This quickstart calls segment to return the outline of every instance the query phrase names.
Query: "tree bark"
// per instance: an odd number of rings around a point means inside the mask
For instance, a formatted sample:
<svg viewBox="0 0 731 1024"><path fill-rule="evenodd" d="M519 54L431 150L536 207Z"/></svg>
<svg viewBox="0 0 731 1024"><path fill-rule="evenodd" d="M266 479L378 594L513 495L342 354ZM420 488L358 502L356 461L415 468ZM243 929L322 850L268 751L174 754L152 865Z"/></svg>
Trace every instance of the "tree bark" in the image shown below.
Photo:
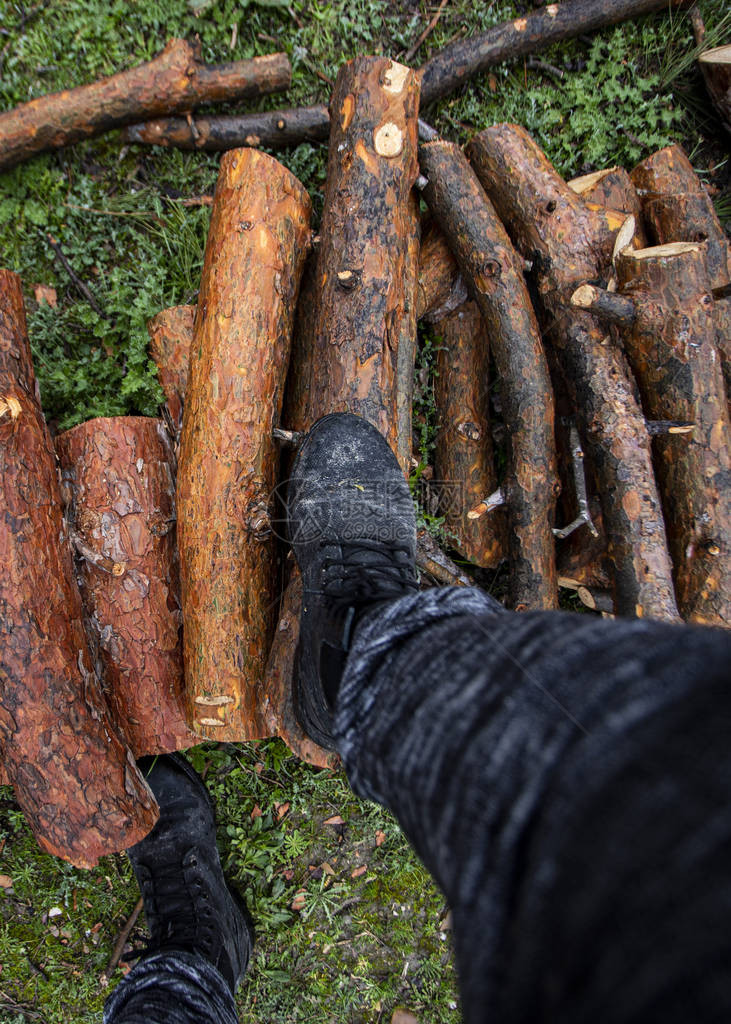
<svg viewBox="0 0 731 1024"><path fill-rule="evenodd" d="M643 248L647 243L642 222L642 210L639 196L628 172L622 167L611 167L568 181L569 186L587 203L633 215L636 222L634 243L636 248Z"/></svg>
<svg viewBox="0 0 731 1024"><path fill-rule="evenodd" d="M694 423L693 433L678 436L667 434L654 437L654 448L674 569L678 606L683 617L693 622L731 627L731 498L729 494L731 430L720 365L715 352L715 327L710 283L701 245L682 243L620 254L616 263L622 295L635 303L636 315L633 325L623 332L625 347L641 390L645 411L652 419L682 420Z"/></svg>
<svg viewBox="0 0 731 1024"><path fill-rule="evenodd" d="M0 115L0 172L45 151L59 148L141 120L190 110L203 103L249 98L287 89L291 81L291 67L286 54L280 53L222 65L208 66L198 63L192 46L182 39L172 39L154 60L87 85L37 98Z"/></svg>
<svg viewBox="0 0 731 1024"><path fill-rule="evenodd" d="M194 305L171 307L160 312L148 322L147 327L150 340L149 353L158 368L158 378L164 394L166 403L176 440L179 440L183 417L184 399L186 391L190 359L190 352L196 309Z"/></svg>
<svg viewBox="0 0 731 1024"><path fill-rule="evenodd" d="M184 713L179 568L175 535L175 493L174 454L163 421L141 417L94 418L64 433L55 440L67 497L67 516L76 541L77 571L88 629L99 651L108 703L135 756L167 752L195 745L199 739L186 725Z"/></svg>
<svg viewBox="0 0 731 1024"><path fill-rule="evenodd" d="M316 267L311 356L308 363L309 378L303 390L304 409L295 410L298 419L287 426L305 430L326 412L349 411L368 419L386 437L407 473L412 452L411 413L416 335L416 299L419 235L418 207L412 189L418 173L417 152L418 79L413 71L386 58L361 57L347 63L339 72L331 102L331 129L326 189Z"/></svg>
<svg viewBox="0 0 731 1024"><path fill-rule="evenodd" d="M706 51L699 56L698 63L704 78L707 90L718 112L722 122L727 131L731 132L731 44L722 46Z"/></svg>
<svg viewBox="0 0 731 1024"><path fill-rule="evenodd" d="M452 312L468 298L466 289L459 274L459 270L444 235L432 225L422 239L419 257L419 274L417 294L417 319L425 318L430 322L435 322Z"/></svg>
<svg viewBox="0 0 731 1024"><path fill-rule="evenodd" d="M494 209L460 149L451 143L436 141L420 146L420 163L428 182L423 194L452 249L467 284L479 306L487 329L500 379L508 442L508 464L504 485L508 518L508 550L510 565L510 602L517 610L557 607L557 587L552 529L557 489L554 437L554 415L553 394L537 324L523 276L523 268Z"/></svg>
<svg viewBox="0 0 731 1024"><path fill-rule="evenodd" d="M279 149L298 145L304 142L318 142L327 140L330 130L329 114L326 105L311 106L229 116L211 116L190 118L170 117L133 125L124 130L124 142L213 152L246 146Z"/></svg>
<svg viewBox="0 0 731 1024"><path fill-rule="evenodd" d="M535 282L541 301L545 342L553 348L584 444L597 473L605 527L614 568L615 604L619 614L677 619L671 567L660 503L653 473L649 437L624 358L591 315L571 308L570 297L580 283L602 277L609 266L616 230L612 230L610 212L591 209L566 185L526 131L517 126L502 124L480 133L471 143L468 151L479 176L523 256L533 259Z"/></svg>
<svg viewBox="0 0 731 1024"><path fill-rule="evenodd" d="M710 197L695 173L686 155L680 146L672 145L656 152L636 166L630 174L640 196L644 216L651 241L657 244L680 242L707 242L707 264L713 289L722 289L731 282L731 249Z"/></svg>
<svg viewBox="0 0 731 1024"><path fill-rule="evenodd" d="M268 507L277 472L277 453L271 430L278 423L300 277L310 240L310 199L298 180L274 159L254 149L233 150L222 158L202 274L180 448L177 492L178 526L184 624L184 656L188 721L198 734L207 738L240 740L245 728L255 737L264 726L259 698L271 636L275 567L275 541L269 529Z"/></svg>
<svg viewBox="0 0 731 1024"><path fill-rule="evenodd" d="M468 512L498 487L490 423L489 396L489 337L479 308L474 301L468 301L433 324L440 346L437 353L434 393L439 430L436 436L434 463L440 498L438 514L444 516L444 527L451 536L450 544L466 558L478 566L495 568L507 554L507 526L504 509L500 508L474 519L468 517Z"/></svg>
<svg viewBox="0 0 731 1024"><path fill-rule="evenodd" d="M81 602L74 575L52 442L40 409L28 342L20 279L8 270L0 270L0 559L3 567L0 585L0 755L6 776L42 849L82 867L92 867L101 856L129 847L150 831L158 817L157 806L106 705L83 628Z"/></svg>

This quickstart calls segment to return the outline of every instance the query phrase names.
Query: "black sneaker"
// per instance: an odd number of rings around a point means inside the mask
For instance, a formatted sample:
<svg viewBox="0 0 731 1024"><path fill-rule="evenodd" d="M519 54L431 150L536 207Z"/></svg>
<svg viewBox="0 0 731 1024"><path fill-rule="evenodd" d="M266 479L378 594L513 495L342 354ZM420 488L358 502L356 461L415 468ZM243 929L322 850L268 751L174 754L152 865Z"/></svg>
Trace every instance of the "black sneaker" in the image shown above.
<svg viewBox="0 0 731 1024"><path fill-rule="evenodd" d="M307 434L293 466L287 497L288 534L303 578L304 591L294 688L295 713L308 736L326 749L333 749L332 713L357 616L378 603L400 597L417 589L415 566L416 529L415 514L409 488L392 450L381 434L364 419L348 413L335 413L320 419Z"/></svg>
<svg viewBox="0 0 731 1024"><path fill-rule="evenodd" d="M160 818L151 833L127 851L144 900L145 915L152 939L141 955L170 951L182 951L201 955L221 972L233 994L245 972L252 943L247 913L241 899L225 880L216 843L215 822L212 802L203 782L183 757L173 754L142 758L137 764L160 805Z"/></svg>

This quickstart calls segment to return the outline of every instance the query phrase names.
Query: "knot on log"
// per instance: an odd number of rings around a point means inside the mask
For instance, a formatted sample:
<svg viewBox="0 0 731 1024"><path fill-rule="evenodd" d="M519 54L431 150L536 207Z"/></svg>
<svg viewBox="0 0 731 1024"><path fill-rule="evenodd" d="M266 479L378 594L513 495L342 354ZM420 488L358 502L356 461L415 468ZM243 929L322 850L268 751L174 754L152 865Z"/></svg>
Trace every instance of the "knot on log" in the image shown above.
<svg viewBox="0 0 731 1024"><path fill-rule="evenodd" d="M377 154L382 157L387 158L392 158L400 155L403 149L403 133L399 127L393 122L387 122L375 130L374 135L374 147Z"/></svg>

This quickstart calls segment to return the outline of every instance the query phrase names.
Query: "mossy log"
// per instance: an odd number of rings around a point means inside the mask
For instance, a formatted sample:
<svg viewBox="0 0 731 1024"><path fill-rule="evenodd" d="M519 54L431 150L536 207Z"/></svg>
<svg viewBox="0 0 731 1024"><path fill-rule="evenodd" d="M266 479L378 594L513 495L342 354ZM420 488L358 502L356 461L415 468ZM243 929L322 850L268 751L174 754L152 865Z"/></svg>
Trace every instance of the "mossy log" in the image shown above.
<svg viewBox="0 0 731 1024"><path fill-rule="evenodd" d="M707 90L718 112L722 122L727 131L731 132L731 44L727 44L704 52L698 57L698 65L703 75Z"/></svg>
<svg viewBox="0 0 731 1024"><path fill-rule="evenodd" d="M287 89L291 81L291 67L286 54L280 53L221 65L207 66L198 62L193 47L181 38L169 41L162 52L151 61L90 84L37 98L0 115L0 172L45 151L56 149L147 118L190 110L203 103L250 98Z"/></svg>
<svg viewBox="0 0 731 1024"><path fill-rule="evenodd" d="M650 241L657 244L680 242L705 242L707 246L706 261L713 289L723 289L731 280L731 247L710 198L682 148L677 145L671 145L652 154L633 169L631 176L639 194Z"/></svg>
<svg viewBox="0 0 731 1024"><path fill-rule="evenodd" d="M144 781L104 699L83 626L81 601L75 578L52 442L40 409L30 353L20 279L8 270L0 270L0 559L3 567L0 583L0 756L6 777L42 849L82 867L92 867L102 855L127 848L150 831L158 817L157 804Z"/></svg>
<svg viewBox="0 0 731 1024"><path fill-rule="evenodd" d="M731 431L720 364L716 354L713 302L702 244L677 243L637 251L627 250L618 256L617 265L621 294L612 298L633 303L636 313L630 325L622 313L622 331L625 347L639 385L646 413L654 420L688 421L695 426L690 434L660 434L652 440L674 570L678 607L684 618L694 622L731 627L731 496L729 492Z"/></svg>
<svg viewBox="0 0 731 1024"><path fill-rule="evenodd" d="M416 335L416 300L419 242L418 204L412 189L418 173L417 153L418 79L413 71L384 57L361 57L341 67L330 103L331 126L327 177L314 284L310 356L298 370L309 375L294 391L302 400L291 404L289 428L308 429L322 414L347 410L363 417L382 431L407 472L412 452L411 413Z"/></svg>
<svg viewBox="0 0 731 1024"><path fill-rule="evenodd" d="M278 458L271 430L278 424L299 283L310 240L310 199L299 181L273 158L253 149L232 150L222 158L212 212L195 324L180 446L177 488L178 539L181 565L187 716L191 727L204 738L240 740L245 729L252 729L252 736L262 735L260 692L272 633L275 578L275 540L269 528L269 501L276 482Z"/></svg>
<svg viewBox="0 0 731 1024"><path fill-rule="evenodd" d="M438 514L444 516L444 527L454 539L452 544L463 556L478 566L495 568L507 554L507 526L503 507L476 518L469 518L468 513L498 487L491 432L489 402L489 337L478 305L470 299L432 324L439 339L434 392L438 430L435 441L434 465L440 496Z"/></svg>
<svg viewBox="0 0 731 1024"><path fill-rule="evenodd" d="M108 703L135 756L167 752L195 745L199 740L186 724L184 710L179 569L175 536L175 498L174 453L163 421L142 417L94 418L63 433L56 440L82 598L88 629L99 651Z"/></svg>
<svg viewBox="0 0 731 1024"><path fill-rule="evenodd" d="M184 397L186 392L190 358L190 345L192 339L196 308L193 304L166 308L152 318L147 325L150 342L149 348L150 356L157 366L158 378L164 394L167 409L176 440L178 441L182 427Z"/></svg>
<svg viewBox="0 0 731 1024"><path fill-rule="evenodd" d="M419 162L428 182L422 193L450 245L466 283L482 313L499 376L508 443L507 470L503 486L507 508L510 575L509 601L517 610L557 607L557 587L552 529L557 491L553 394L538 327L523 276L523 267L494 209L460 149L453 144L439 140L420 146Z"/></svg>
<svg viewBox="0 0 731 1024"><path fill-rule="evenodd" d="M619 614L678 619L661 505L653 472L649 436L624 357L608 340L606 330L589 314L571 307L570 298L577 286L588 279L599 279L609 266L618 226L611 212L589 208L560 177L529 134L517 125L501 124L478 134L467 149L478 175L523 256L534 260L534 278L541 305L545 339L561 368L562 384L570 399L583 444L595 468L614 571L615 604Z"/></svg>

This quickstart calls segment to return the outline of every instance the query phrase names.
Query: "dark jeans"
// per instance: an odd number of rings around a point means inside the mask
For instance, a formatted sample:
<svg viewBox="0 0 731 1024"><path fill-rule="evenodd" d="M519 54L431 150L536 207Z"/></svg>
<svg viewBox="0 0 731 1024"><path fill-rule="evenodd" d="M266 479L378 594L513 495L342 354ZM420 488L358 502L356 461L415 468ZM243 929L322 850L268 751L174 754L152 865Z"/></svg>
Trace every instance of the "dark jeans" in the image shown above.
<svg viewBox="0 0 731 1024"><path fill-rule="evenodd" d="M638 621L612 621L561 613L511 614L478 590L452 588L422 592L379 608L360 622L345 672L336 714L336 741L355 793L388 806L451 903L465 1022L685 1023L731 1020L731 882L731 636L721 631ZM106 1006L105 1022L136 1024L151 990L134 1002L147 964L142 963L123 981ZM177 1024L232 1021L212 999L209 1011L185 1015L184 978L179 978L175 1008L144 1021Z"/></svg>

